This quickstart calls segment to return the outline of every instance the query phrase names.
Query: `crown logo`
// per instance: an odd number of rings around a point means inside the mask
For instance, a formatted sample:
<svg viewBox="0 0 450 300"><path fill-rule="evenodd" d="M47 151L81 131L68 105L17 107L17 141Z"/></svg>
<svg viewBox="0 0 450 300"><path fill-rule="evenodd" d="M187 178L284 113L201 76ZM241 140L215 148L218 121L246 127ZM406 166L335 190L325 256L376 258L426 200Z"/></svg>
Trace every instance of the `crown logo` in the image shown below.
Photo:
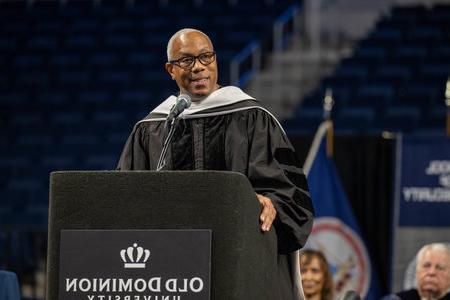
<svg viewBox="0 0 450 300"><path fill-rule="evenodd" d="M145 264L149 258L150 254L150 250L141 248L140 246L139 248L137 243L133 243L133 247L129 247L120 251L120 256L124 263L124 268L145 268L146 264Z"/></svg>

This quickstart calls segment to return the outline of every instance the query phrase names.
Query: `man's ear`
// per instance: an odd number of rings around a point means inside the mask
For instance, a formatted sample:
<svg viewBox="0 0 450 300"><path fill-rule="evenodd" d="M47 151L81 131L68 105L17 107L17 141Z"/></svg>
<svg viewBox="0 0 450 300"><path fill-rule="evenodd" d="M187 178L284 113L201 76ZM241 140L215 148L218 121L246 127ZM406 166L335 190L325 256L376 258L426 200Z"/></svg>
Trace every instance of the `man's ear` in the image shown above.
<svg viewBox="0 0 450 300"><path fill-rule="evenodd" d="M173 71L173 66L174 68L173 64L167 63L166 62L165 67L166 71L169 73L173 81L174 79L175 81L175 75Z"/></svg>

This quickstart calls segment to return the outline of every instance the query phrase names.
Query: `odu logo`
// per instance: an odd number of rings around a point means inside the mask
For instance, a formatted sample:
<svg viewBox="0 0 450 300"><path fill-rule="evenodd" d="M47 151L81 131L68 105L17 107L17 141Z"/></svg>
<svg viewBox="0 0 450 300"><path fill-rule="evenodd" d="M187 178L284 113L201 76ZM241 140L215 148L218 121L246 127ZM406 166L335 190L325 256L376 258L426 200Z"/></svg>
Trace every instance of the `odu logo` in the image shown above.
<svg viewBox="0 0 450 300"><path fill-rule="evenodd" d="M120 251L120 256L124 263L124 268L145 268L146 266L145 262L146 263L149 258L150 254L150 250L146 249L141 248L143 247L138 247L137 243L133 243L133 247L128 247L126 250L124 249Z"/></svg>

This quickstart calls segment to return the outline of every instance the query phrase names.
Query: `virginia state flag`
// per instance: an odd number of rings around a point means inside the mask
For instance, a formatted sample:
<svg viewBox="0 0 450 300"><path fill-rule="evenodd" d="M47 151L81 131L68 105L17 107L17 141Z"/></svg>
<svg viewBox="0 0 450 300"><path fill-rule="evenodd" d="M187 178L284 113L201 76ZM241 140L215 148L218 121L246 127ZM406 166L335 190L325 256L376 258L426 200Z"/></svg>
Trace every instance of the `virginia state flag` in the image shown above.
<svg viewBox="0 0 450 300"><path fill-rule="evenodd" d="M357 224L331 157L327 156L326 145L326 134L327 128L332 126L331 121L326 121L321 124L316 135L305 163L304 170L307 176L309 187L315 210L315 216L313 229L307 243L306 248L321 250L325 255L331 267L335 288L335 299L340 299L346 291L351 290L356 291L364 299L379 299L379 291L377 282L366 247L363 241Z"/></svg>

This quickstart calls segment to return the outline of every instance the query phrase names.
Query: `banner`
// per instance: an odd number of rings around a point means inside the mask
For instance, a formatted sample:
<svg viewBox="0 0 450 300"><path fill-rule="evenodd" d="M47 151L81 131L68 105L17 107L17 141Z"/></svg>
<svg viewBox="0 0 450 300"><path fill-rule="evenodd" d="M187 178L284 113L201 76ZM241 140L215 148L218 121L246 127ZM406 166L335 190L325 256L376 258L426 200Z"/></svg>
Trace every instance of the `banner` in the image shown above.
<svg viewBox="0 0 450 300"><path fill-rule="evenodd" d="M444 136L420 137L398 135L396 147L395 194L395 201L393 225L392 290L394 292L413 287L415 283L415 265L414 261L416 253L423 245L434 242L450 242L450 139Z"/></svg>
<svg viewBox="0 0 450 300"><path fill-rule="evenodd" d="M333 275L335 290L335 299L341 299L347 290L354 290L364 299L379 299L379 291L377 281L373 271L368 253L352 211L332 160L326 153L326 131L331 122L327 121L320 126L316 135L304 166L316 214L312 233L305 248L311 248L323 251L330 265Z"/></svg>

